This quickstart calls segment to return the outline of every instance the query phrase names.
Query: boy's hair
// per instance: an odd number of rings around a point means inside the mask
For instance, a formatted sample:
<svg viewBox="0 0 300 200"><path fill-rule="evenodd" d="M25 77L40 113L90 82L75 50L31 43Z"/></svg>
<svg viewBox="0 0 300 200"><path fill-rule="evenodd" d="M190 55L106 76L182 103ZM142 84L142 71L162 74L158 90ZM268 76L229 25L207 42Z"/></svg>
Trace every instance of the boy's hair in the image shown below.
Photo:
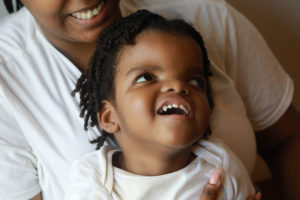
<svg viewBox="0 0 300 200"><path fill-rule="evenodd" d="M11 13L18 10L23 7L23 5L21 1L22 0L15 0L15 3L13 2L14 0L4 0L4 3L6 8L9 13ZM15 9L14 10L14 6L15 4Z"/></svg>
<svg viewBox="0 0 300 200"><path fill-rule="evenodd" d="M211 74L209 67L209 62L205 46L201 36L192 26L180 19L168 20L159 15L150 12L146 10L140 10L126 17L120 19L116 21L108 27L100 34L95 52L91 60L89 67L81 76L78 80L76 87L72 93L73 97L78 91L80 94L80 103L79 105L81 109L80 116L85 118L84 128L87 130L89 120L91 121L90 126L98 125L98 121L97 114L100 110L101 102L104 100L114 100L114 80L116 73L116 68L119 53L124 45L129 45L134 44L134 38L142 32L148 30L155 30L177 35L190 37L198 43L202 51L204 70L204 74L207 84L207 97L211 108L213 107L213 103L208 78ZM97 149L101 147L108 136L109 137L114 140L114 136L103 130L101 136L91 143L98 143Z"/></svg>

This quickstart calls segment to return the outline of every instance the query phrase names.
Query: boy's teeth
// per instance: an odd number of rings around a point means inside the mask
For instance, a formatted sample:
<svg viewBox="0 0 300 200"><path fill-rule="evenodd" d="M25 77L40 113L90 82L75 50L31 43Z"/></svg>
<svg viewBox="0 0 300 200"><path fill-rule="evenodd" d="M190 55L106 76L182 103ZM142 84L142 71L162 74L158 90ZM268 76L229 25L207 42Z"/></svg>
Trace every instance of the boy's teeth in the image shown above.
<svg viewBox="0 0 300 200"><path fill-rule="evenodd" d="M176 104L167 104L169 105L165 105L163 106L161 111L159 112L165 112L169 109L176 108L178 108L184 111L185 115L188 115L189 113L189 112L183 105L179 105L179 106Z"/></svg>
<svg viewBox="0 0 300 200"><path fill-rule="evenodd" d="M168 106L163 106L163 111L166 112L168 108Z"/></svg>
<svg viewBox="0 0 300 200"><path fill-rule="evenodd" d="M179 107L183 110L184 110L184 112L188 114L188 112L186 108L184 106L180 105Z"/></svg>
<svg viewBox="0 0 300 200"><path fill-rule="evenodd" d="M89 19L99 14L104 4L104 1L100 1L102 2L95 8L90 10L88 10L84 12L78 12L72 13L72 16L79 19Z"/></svg>

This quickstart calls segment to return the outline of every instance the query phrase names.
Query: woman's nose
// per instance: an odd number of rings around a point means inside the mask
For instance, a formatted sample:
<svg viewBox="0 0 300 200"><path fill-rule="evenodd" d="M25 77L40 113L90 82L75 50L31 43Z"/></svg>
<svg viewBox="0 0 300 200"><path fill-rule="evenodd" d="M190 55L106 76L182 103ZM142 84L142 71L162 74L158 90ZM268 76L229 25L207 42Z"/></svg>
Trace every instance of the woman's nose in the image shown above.
<svg viewBox="0 0 300 200"><path fill-rule="evenodd" d="M178 80L173 80L175 81L169 81L164 84L161 89L162 92L173 92L180 93L185 95L189 94L189 92L185 84Z"/></svg>

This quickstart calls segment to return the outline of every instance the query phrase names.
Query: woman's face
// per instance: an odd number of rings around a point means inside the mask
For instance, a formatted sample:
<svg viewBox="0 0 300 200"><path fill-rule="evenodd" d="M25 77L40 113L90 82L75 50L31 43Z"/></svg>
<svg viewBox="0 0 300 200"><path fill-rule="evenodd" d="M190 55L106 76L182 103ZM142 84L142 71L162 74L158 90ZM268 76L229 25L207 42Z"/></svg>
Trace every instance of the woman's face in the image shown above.
<svg viewBox="0 0 300 200"><path fill-rule="evenodd" d="M63 42L88 43L95 42L100 32L117 18L120 17L119 4L119 0L22 0L22 2L32 14L35 18L46 36L52 43Z"/></svg>

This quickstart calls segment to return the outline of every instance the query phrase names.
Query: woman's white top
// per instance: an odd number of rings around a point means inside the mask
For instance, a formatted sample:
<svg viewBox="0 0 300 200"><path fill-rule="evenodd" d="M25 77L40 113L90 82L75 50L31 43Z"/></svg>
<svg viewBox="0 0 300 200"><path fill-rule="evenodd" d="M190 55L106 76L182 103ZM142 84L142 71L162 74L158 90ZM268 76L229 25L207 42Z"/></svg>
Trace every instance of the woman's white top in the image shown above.
<svg viewBox="0 0 300 200"><path fill-rule="evenodd" d="M68 181L68 173L72 162L85 154L94 150L96 145L89 144L89 140L95 139L99 134L97 128L90 128L86 133L83 128L83 119L79 118L78 95L75 99L70 95L81 72L46 39L28 9L24 8L18 12L5 18L0 21L0 200L22 200L31 198L42 190L44 200L62 200ZM121 0L121 9L124 16L138 8L146 8L169 17L180 17L192 23L203 35L212 67L213 75L211 79L215 104L211 124L214 136L221 138L242 161L251 175L255 163L256 151L254 131L265 129L275 123L283 114L291 103L293 94L293 84L291 79L281 67L256 29L238 12L222 0L150 0L133 1Z"/></svg>

